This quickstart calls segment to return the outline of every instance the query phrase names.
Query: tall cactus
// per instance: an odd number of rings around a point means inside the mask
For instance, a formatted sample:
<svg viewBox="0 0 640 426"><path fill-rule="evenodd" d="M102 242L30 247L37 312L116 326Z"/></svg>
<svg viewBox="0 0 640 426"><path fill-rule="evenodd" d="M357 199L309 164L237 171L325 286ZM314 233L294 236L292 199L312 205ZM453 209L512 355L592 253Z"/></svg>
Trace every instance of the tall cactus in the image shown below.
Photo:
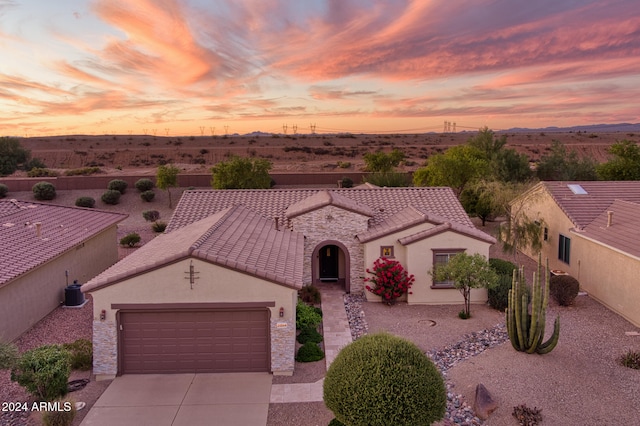
<svg viewBox="0 0 640 426"><path fill-rule="evenodd" d="M545 283L543 288L541 282L541 256L539 255L537 271L534 272L533 279L531 305L531 310L529 314L529 298L525 288L524 269L514 270L513 275L512 287L509 293L508 306L506 313L506 321L508 334L512 345L516 350L531 353L545 354L551 352L558 343L560 328L560 321L559 314L555 321L553 334L546 342L542 342L544 337L546 317L549 295L549 282L550 278L548 260L545 269Z"/></svg>

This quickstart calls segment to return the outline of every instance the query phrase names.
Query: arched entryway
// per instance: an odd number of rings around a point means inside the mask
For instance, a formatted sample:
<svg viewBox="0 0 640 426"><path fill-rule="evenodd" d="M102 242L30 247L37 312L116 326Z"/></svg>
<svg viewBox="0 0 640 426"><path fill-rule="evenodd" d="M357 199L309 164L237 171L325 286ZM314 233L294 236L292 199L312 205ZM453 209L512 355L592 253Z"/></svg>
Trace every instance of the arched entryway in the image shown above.
<svg viewBox="0 0 640 426"><path fill-rule="evenodd" d="M347 293L350 292L350 260L349 253L346 247L338 241L328 240L317 245L314 249L312 256L312 275L314 283L325 282L334 282L342 286Z"/></svg>

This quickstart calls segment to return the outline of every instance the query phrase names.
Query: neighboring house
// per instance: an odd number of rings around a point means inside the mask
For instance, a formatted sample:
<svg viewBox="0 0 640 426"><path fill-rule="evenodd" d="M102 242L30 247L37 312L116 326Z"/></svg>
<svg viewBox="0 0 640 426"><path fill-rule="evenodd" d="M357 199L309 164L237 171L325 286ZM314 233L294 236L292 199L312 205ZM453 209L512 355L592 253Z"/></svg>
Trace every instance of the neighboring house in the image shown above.
<svg viewBox="0 0 640 426"><path fill-rule="evenodd" d="M511 205L523 210L530 219L541 220L543 240L542 256L549 259L550 268L557 273L565 272L578 279L582 290L640 328L640 286L637 281L640 274L640 181L585 181L581 182L541 182L514 200Z"/></svg>
<svg viewBox="0 0 640 426"><path fill-rule="evenodd" d="M61 206L35 202L2 199L0 203L0 340L13 341L61 304L64 300L64 288L75 280L81 283L106 269L118 261L116 227L117 223L125 219L128 215L95 210Z"/></svg>
<svg viewBox="0 0 640 426"><path fill-rule="evenodd" d="M94 372L104 377L131 372L226 371L270 371L276 374L292 374L294 366L295 330L295 306L300 286L325 281L336 282L348 292L364 290L365 271L378 257L389 257L400 261L416 279L407 303L434 304L463 304L463 297L449 282L434 282L430 273L434 265L461 251L487 255L495 239L475 228L450 188L374 188L366 187L359 189L194 190L185 192L177 206L166 232L83 286L83 291L91 293L94 301ZM473 302L486 302L486 290L478 289L472 292ZM220 338L209 339L213 329ZM380 300L370 294L371 300Z"/></svg>

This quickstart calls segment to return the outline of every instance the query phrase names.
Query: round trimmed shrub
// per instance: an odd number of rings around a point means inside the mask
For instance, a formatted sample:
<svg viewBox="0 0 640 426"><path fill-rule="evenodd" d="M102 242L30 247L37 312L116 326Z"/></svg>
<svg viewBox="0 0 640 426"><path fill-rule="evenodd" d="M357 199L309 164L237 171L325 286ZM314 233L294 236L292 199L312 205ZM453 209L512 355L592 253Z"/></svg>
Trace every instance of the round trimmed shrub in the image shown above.
<svg viewBox="0 0 640 426"><path fill-rule="evenodd" d="M122 194L124 194L128 185L126 181L119 179L114 179L109 182L107 186L108 191L109 190L114 190L119 192Z"/></svg>
<svg viewBox="0 0 640 426"><path fill-rule="evenodd" d="M67 384L71 370L70 357L69 352L59 345L45 345L26 352L20 357L16 366L11 372L11 380L17 382L22 386L30 393L39 400L51 401L59 397L64 396L67 392Z"/></svg>
<svg viewBox="0 0 640 426"><path fill-rule="evenodd" d="M56 195L56 191L54 185L48 182L37 182L32 188L33 193L36 200L50 200L54 199Z"/></svg>
<svg viewBox="0 0 640 426"><path fill-rule="evenodd" d="M579 283L577 279L569 275L559 275L550 277L549 290L551 295L558 304L562 306L567 306L572 305L579 292Z"/></svg>
<svg viewBox="0 0 640 426"><path fill-rule="evenodd" d="M147 178L143 178L136 181L134 185L139 192L143 192L148 191L154 188L155 185L154 185L153 181Z"/></svg>
<svg viewBox="0 0 640 426"><path fill-rule="evenodd" d="M323 359L325 355L324 353L317 343L313 342L307 342L300 347L295 358L299 362L313 362L318 361Z"/></svg>
<svg viewBox="0 0 640 426"><path fill-rule="evenodd" d="M386 333L379 333L361 337L341 350L327 372L324 383L323 395L324 403L333 413L337 420L347 425L428 425L443 418L447 401L445 385L441 374L433 362L413 343Z"/></svg>
<svg viewBox="0 0 640 426"><path fill-rule="evenodd" d="M141 241L141 239L140 235L134 232L135 233L132 233L128 234L120 239L119 243L123 246L133 247Z"/></svg>
<svg viewBox="0 0 640 426"><path fill-rule="evenodd" d="M0 198L5 198L8 192L8 186L4 184L0 184Z"/></svg>
<svg viewBox="0 0 640 426"><path fill-rule="evenodd" d="M148 190L143 192L140 194L141 199L147 202L151 202L154 198L155 196L155 192L152 190Z"/></svg>
<svg viewBox="0 0 640 426"><path fill-rule="evenodd" d="M298 343L303 344L308 342L319 343L323 340L323 336L319 333L315 327L306 327L298 334L297 339Z"/></svg>
<svg viewBox="0 0 640 426"><path fill-rule="evenodd" d="M105 204L115 205L119 203L120 195L121 197L121 192L116 190L109 189L102 194L101 199Z"/></svg>
<svg viewBox="0 0 640 426"><path fill-rule="evenodd" d="M146 210L148 211L143 211L142 214L143 218L147 221L155 222L156 221L160 218L160 214L158 211L154 210Z"/></svg>
<svg viewBox="0 0 640 426"><path fill-rule="evenodd" d="M75 204L78 207L93 208L95 205L95 199L91 197L85 196L76 199Z"/></svg>

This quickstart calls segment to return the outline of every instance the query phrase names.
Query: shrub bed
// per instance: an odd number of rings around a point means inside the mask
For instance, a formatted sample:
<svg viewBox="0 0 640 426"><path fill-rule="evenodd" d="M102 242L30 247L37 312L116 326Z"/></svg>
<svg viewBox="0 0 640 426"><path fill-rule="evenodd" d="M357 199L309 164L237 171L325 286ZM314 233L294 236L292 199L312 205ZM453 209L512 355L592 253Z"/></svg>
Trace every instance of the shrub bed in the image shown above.
<svg viewBox="0 0 640 426"><path fill-rule="evenodd" d="M296 308L296 329L301 330L308 327L316 327L320 324L322 320L322 316L312 307L306 304L299 299Z"/></svg>

